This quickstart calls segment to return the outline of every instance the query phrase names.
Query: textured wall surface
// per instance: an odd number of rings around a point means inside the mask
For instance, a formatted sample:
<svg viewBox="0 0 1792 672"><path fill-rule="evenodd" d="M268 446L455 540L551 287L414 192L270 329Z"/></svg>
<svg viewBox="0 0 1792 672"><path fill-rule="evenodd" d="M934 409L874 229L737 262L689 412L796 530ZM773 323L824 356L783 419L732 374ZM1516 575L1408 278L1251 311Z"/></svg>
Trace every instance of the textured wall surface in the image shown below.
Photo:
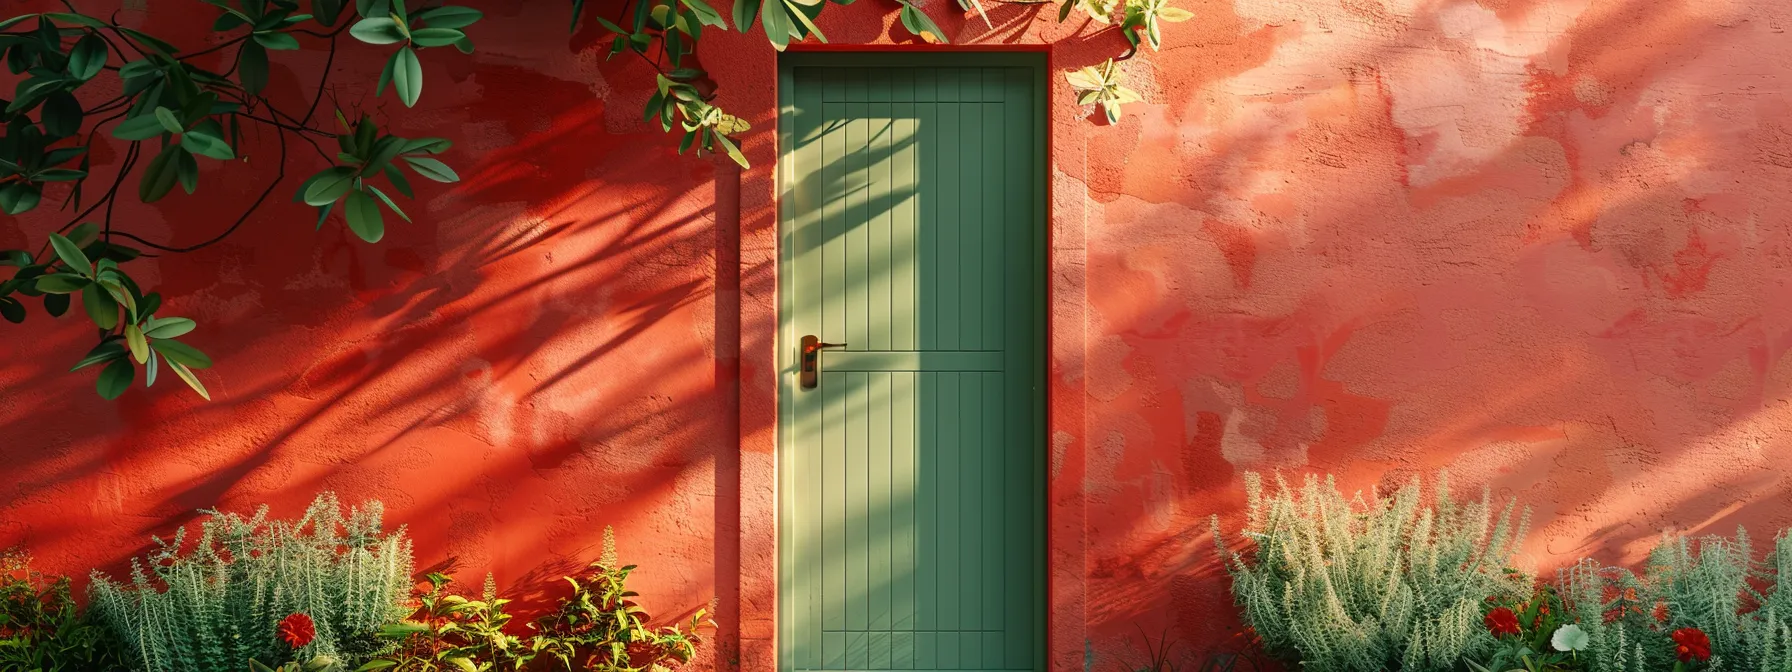
<svg viewBox="0 0 1792 672"><path fill-rule="evenodd" d="M1743 522L1763 532L1792 521L1792 140L1792 6L1776 0L1176 0L1196 17L1165 29L1166 50L1126 62L1132 85L1146 96L1112 127L1074 106L1061 77L1052 81L1053 292L1052 485L1053 655L1059 669L1111 669L1142 656L1135 625L1191 643L1181 655L1224 642L1236 623L1212 561L1205 516L1238 509L1242 469L1324 469L1360 488L1442 468L1536 507L1527 554L1539 568L1581 555L1635 561L1663 528L1724 532ZM615 525L654 609L686 612L718 594L730 647L715 662L769 670L774 602L774 53L758 34L705 37L722 104L756 124L745 145L754 169L673 155L676 141L638 123L652 75L639 61L604 62L597 27L564 36L565 2L484 2L476 55L431 50L419 109L371 96L381 51L344 45L333 100L396 121L400 134L450 136L461 185L422 187L413 225L393 224L380 245L355 243L337 219L313 233L307 210L277 202L223 244L175 259L138 262L139 274L203 327L188 339L215 356L209 405L168 384L107 404L92 395L90 375L63 374L89 337L73 317L49 329L0 325L0 545L27 542L49 570L110 567L202 506L270 504L291 515L319 488L384 500L416 534L424 563L451 556L525 590L595 556L602 525ZM990 2L993 30L928 2L956 43L1049 43L1056 72L1092 64L1125 49L1120 36L1080 20L1055 24L1055 7ZM118 214L146 238L183 245L210 237L261 187L248 173L207 166L200 194ZM829 7L820 24L835 44L909 42L888 2ZM326 55L316 46L274 57L274 89L308 90ZM211 20L199 3L164 2L119 20L159 30ZM63 221L45 212L0 225L0 247L23 247ZM288 171L302 177L322 164L297 144ZM266 134L249 151L252 164L279 156ZM116 147L95 157L101 175L120 155Z"/></svg>

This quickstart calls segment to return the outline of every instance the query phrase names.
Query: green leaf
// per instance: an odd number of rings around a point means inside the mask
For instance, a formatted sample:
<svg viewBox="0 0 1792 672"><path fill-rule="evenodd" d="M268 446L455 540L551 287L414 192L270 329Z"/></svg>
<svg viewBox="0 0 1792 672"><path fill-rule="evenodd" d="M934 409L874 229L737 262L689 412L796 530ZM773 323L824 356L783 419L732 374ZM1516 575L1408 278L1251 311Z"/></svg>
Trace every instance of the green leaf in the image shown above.
<svg viewBox="0 0 1792 672"><path fill-rule="evenodd" d="M38 182L76 181L84 178L89 174L84 171L69 169L46 169L33 174L30 180Z"/></svg>
<svg viewBox="0 0 1792 672"><path fill-rule="evenodd" d="M3 30L38 15L35 14L23 14L17 16L11 17L4 20L0 20L0 30Z"/></svg>
<svg viewBox="0 0 1792 672"><path fill-rule="evenodd" d="M682 0L683 4L695 14L703 25L725 28L727 27L722 15L709 5L701 0Z"/></svg>
<svg viewBox="0 0 1792 672"><path fill-rule="evenodd" d="M466 7L454 6L443 6L416 13L416 18L432 28L463 28L476 22L483 18L483 14L478 10Z"/></svg>
<svg viewBox="0 0 1792 672"><path fill-rule="evenodd" d="M943 32L925 13L913 5L904 2L900 15L901 21L906 29L918 37L927 42L949 43Z"/></svg>
<svg viewBox="0 0 1792 672"><path fill-rule="evenodd" d="M432 47L449 46L466 37L465 33L457 29L430 27L411 30L411 39L414 44L423 47Z"/></svg>
<svg viewBox="0 0 1792 672"><path fill-rule="evenodd" d="M146 363L149 356L148 343L137 324L127 324L124 330L127 344L134 359L139 363Z"/></svg>
<svg viewBox="0 0 1792 672"><path fill-rule="evenodd" d="M220 160L229 160L235 158L233 150L225 139L222 127L215 119L208 119L200 122L181 136L181 145L192 153Z"/></svg>
<svg viewBox="0 0 1792 672"><path fill-rule="evenodd" d="M438 182L447 183L459 182L460 178L453 169L442 162L432 158L407 156L402 159L411 165L413 170L424 177Z"/></svg>
<svg viewBox="0 0 1792 672"><path fill-rule="evenodd" d="M77 25L98 29L103 29L107 27L106 24L95 18L80 14L72 13L46 13L41 16L65 23ZM0 28L5 27L0 24Z"/></svg>
<svg viewBox="0 0 1792 672"><path fill-rule="evenodd" d="M165 196L172 188L178 179L180 155L188 153L179 145L169 145L151 160L139 184L139 192L140 200L145 203L155 202Z"/></svg>
<svg viewBox="0 0 1792 672"><path fill-rule="evenodd" d="M179 317L169 317L167 318L154 318L153 325L146 328L143 333L147 338L162 339L175 338L186 334L196 329L196 323L191 319Z"/></svg>
<svg viewBox="0 0 1792 672"><path fill-rule="evenodd" d="M211 359L198 350L178 341L162 339L151 342L150 346L171 362L178 363L191 368L200 369L208 368L213 365Z"/></svg>
<svg viewBox="0 0 1792 672"><path fill-rule="evenodd" d="M94 272L92 263L75 241L61 235L52 233L49 237L52 247L61 261L72 271L84 277L92 277ZM78 234L82 233L79 227L73 233Z"/></svg>
<svg viewBox="0 0 1792 672"><path fill-rule="evenodd" d="M66 90L60 90L50 94L45 100L40 114L45 132L48 136L60 138L78 135L84 120L84 114L81 104L72 93Z"/></svg>
<svg viewBox="0 0 1792 672"><path fill-rule="evenodd" d="M260 94L265 88L268 82L268 58L266 49L257 40L243 43L238 55L238 75L239 81L244 90L252 94Z"/></svg>
<svg viewBox="0 0 1792 672"><path fill-rule="evenodd" d="M399 53L395 52L387 60L385 65L379 77L376 89L376 97L383 95L383 91L392 80L395 68L399 58Z"/></svg>
<svg viewBox="0 0 1792 672"><path fill-rule="evenodd" d="M115 299L101 286L96 283L87 285L81 290L84 308L92 321L103 330L110 330L116 327L118 320L118 305Z"/></svg>
<svg viewBox="0 0 1792 672"><path fill-rule="evenodd" d="M72 229L67 236L68 240L80 247L84 247L93 242L97 237L100 232L99 225L93 222L83 222Z"/></svg>
<svg viewBox="0 0 1792 672"><path fill-rule="evenodd" d="M396 165L388 163L384 168L383 172L398 192L409 198L415 198L412 188L408 180L398 168Z"/></svg>
<svg viewBox="0 0 1792 672"><path fill-rule="evenodd" d="M407 222L411 222L411 219L395 203L395 202L375 186L369 184L365 187L389 208Z"/></svg>
<svg viewBox="0 0 1792 672"><path fill-rule="evenodd" d="M22 267L31 265L32 260L32 256L29 251L16 249L9 250L0 250L0 266L9 266Z"/></svg>
<svg viewBox="0 0 1792 672"><path fill-rule="evenodd" d="M58 165L74 158L82 156L86 154L88 147L84 145L73 147L65 147L52 150L47 153L42 165L51 166Z"/></svg>
<svg viewBox="0 0 1792 672"><path fill-rule="evenodd" d="M191 388L205 400L210 401L209 393L188 367L169 357L166 365ZM169 343L172 341L159 341L156 343ZM166 358L166 351L162 355Z"/></svg>
<svg viewBox="0 0 1792 672"><path fill-rule="evenodd" d="M714 133L713 136L724 148L729 157L744 169L750 168L747 160L734 143L724 135L720 133Z"/></svg>
<svg viewBox="0 0 1792 672"><path fill-rule="evenodd" d="M214 32L225 32L249 24L249 22L244 15L236 11L226 7L226 13L219 15L211 27Z"/></svg>
<svg viewBox="0 0 1792 672"><path fill-rule="evenodd" d="M190 194L195 192L199 175L198 164L191 152L182 152L177 158L176 172L178 181L185 193Z"/></svg>
<svg viewBox="0 0 1792 672"><path fill-rule="evenodd" d="M146 366L146 372L145 387L152 387L157 380L160 357L153 351L149 351Z"/></svg>
<svg viewBox="0 0 1792 672"><path fill-rule="evenodd" d="M341 11L344 6L342 0L312 0L312 8L315 19L324 26L333 26Z"/></svg>
<svg viewBox="0 0 1792 672"><path fill-rule="evenodd" d="M452 146L452 142L442 138L419 138L406 140L400 154L411 154L417 152L421 152L429 154L437 154L448 149Z"/></svg>
<svg viewBox="0 0 1792 672"><path fill-rule="evenodd" d="M400 98L408 108L414 106L420 96L423 84L423 79L420 63L414 51L407 46L399 51L394 63L393 84Z"/></svg>
<svg viewBox="0 0 1792 672"><path fill-rule="evenodd" d="M37 206L41 199L41 191L33 185L20 182L16 182L0 187L0 209L9 215L17 215L31 210Z"/></svg>
<svg viewBox="0 0 1792 672"><path fill-rule="evenodd" d="M735 0L732 12L736 29L743 33L751 29L760 11L760 0Z"/></svg>
<svg viewBox="0 0 1792 672"><path fill-rule="evenodd" d="M52 294L45 296L43 300L45 311L53 317L60 317L67 312L71 302L69 294Z"/></svg>
<svg viewBox="0 0 1792 672"><path fill-rule="evenodd" d="M794 25L791 21L785 8L783 0L767 0L762 4L760 13L766 35L776 50L782 51L787 47L791 36L794 32Z"/></svg>
<svg viewBox="0 0 1792 672"><path fill-rule="evenodd" d="M126 357L126 347L117 340L108 340L91 349L84 358L75 364L69 371L74 372L86 367Z"/></svg>
<svg viewBox="0 0 1792 672"><path fill-rule="evenodd" d="M89 80L103 70L108 58L108 49L103 39L92 33L88 33L75 44L70 53L68 71L71 76L83 81Z"/></svg>
<svg viewBox="0 0 1792 672"><path fill-rule="evenodd" d="M809 33L815 35L822 43L827 43L827 39L799 5L798 0L782 0L789 4L789 13L796 18Z"/></svg>
<svg viewBox="0 0 1792 672"><path fill-rule="evenodd" d="M90 280L74 274L51 274L37 277L34 286L40 292L53 295L64 295L80 291L90 284Z"/></svg>
<svg viewBox="0 0 1792 672"><path fill-rule="evenodd" d="M362 18L349 29L350 35L363 42L378 45L399 43L405 40L404 34L393 19L385 17Z"/></svg>
<svg viewBox="0 0 1792 672"><path fill-rule="evenodd" d="M280 32L258 32L253 34L253 40L260 45L270 50L295 50L300 48L298 40L291 34Z"/></svg>
<svg viewBox="0 0 1792 672"><path fill-rule="evenodd" d="M96 388L101 397L108 400L116 399L129 387L134 377L134 367L128 360L120 359L108 364L97 379Z"/></svg>
<svg viewBox="0 0 1792 672"><path fill-rule="evenodd" d="M306 190L304 199L307 204L315 206L325 206L333 203L352 188L356 170L351 167L335 167L320 173Z"/></svg>
<svg viewBox="0 0 1792 672"><path fill-rule="evenodd" d="M8 321L16 324L23 322L27 315L24 305L14 298L9 296L0 297L0 316Z"/></svg>
<svg viewBox="0 0 1792 672"><path fill-rule="evenodd" d="M356 672L369 672L394 667L400 664L396 661L387 659L375 659L357 668Z"/></svg>
<svg viewBox="0 0 1792 672"><path fill-rule="evenodd" d="M345 203L345 215L349 228L359 237L368 243L378 243L383 237L384 229L383 216L377 203L366 192L357 190L349 193Z"/></svg>
<svg viewBox="0 0 1792 672"><path fill-rule="evenodd" d="M126 119L115 127L112 132L113 137L130 141L143 141L158 137L166 131L159 118L153 114L147 114Z"/></svg>
<svg viewBox="0 0 1792 672"><path fill-rule="evenodd" d="M168 132L178 134L184 132L185 129L176 116L173 111L165 107L157 106L154 111L154 115L163 128Z"/></svg>
<svg viewBox="0 0 1792 672"><path fill-rule="evenodd" d="M118 27L117 30L136 41L163 55L172 56L179 51L175 46L159 39L130 28ZM105 24L100 24L92 27L103 28Z"/></svg>

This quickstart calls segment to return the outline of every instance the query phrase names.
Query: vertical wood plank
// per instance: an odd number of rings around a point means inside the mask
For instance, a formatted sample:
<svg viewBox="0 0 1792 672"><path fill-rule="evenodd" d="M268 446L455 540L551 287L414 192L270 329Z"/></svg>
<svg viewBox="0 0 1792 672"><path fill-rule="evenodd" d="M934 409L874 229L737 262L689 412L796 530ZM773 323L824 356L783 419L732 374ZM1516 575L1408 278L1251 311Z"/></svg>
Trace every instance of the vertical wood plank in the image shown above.
<svg viewBox="0 0 1792 672"><path fill-rule="evenodd" d="M958 228L959 261L958 326L960 337L958 350L988 350L983 338L983 229L986 224L983 214L985 200L1004 198L1003 194L984 191L981 173L983 164L981 135L986 123L981 102L982 70L978 68L960 68L961 102L956 106L960 115L957 146L963 149L958 155L959 171L957 180L960 190Z"/></svg>
<svg viewBox="0 0 1792 672"><path fill-rule="evenodd" d="M959 434L956 465L961 474L955 518L958 522L960 550L955 570L964 578L957 596L961 616L960 630L973 631L988 627L983 619L981 585L992 578L983 575L982 544L985 534L981 512L983 504L982 426L988 415L982 374L978 372L958 373L963 417L957 428ZM974 646L966 647L963 665L975 667L979 662Z"/></svg>
<svg viewBox="0 0 1792 672"><path fill-rule="evenodd" d="M870 350L870 262L870 157L868 149L870 122L868 118L868 70L854 69L849 72L846 82L845 125L845 152L847 173L845 226L847 266L845 291L846 327L845 342L848 350Z"/></svg>
<svg viewBox="0 0 1792 672"><path fill-rule="evenodd" d="M865 592L869 610L867 628L874 631L886 631L892 628L893 603L892 594L893 514L892 485L893 476L892 443L893 409L891 372L873 372L868 374L869 458L867 466L869 486L869 577Z"/></svg>
<svg viewBox="0 0 1792 672"><path fill-rule="evenodd" d="M916 574L916 510L918 487L916 480L917 461L916 372L896 372L892 374L891 494L893 515L892 544L892 629L908 630L916 628L915 610ZM912 647L912 638L905 642Z"/></svg>
<svg viewBox="0 0 1792 672"><path fill-rule="evenodd" d="M916 629L923 631L941 630L940 607L940 590L941 542L939 512L941 466L939 439L941 387L939 373L917 372L918 395L916 401L919 411L917 434L920 440L917 447L916 526L917 559L916 568ZM917 665L925 669L932 664L918 648ZM925 643L917 640L917 648Z"/></svg>
<svg viewBox="0 0 1792 672"><path fill-rule="evenodd" d="M824 413L823 395L810 392L790 395L793 444L805 448L795 452L796 477L786 486L790 499L786 514L790 553L805 567L822 567L823 510L820 487L794 487L794 482L820 483ZM801 180L791 185L795 208L790 226L794 253L791 289L794 303L800 306L820 307L822 218L825 190L813 181ZM821 628L822 585L814 571L782 573L782 595L790 615L790 635L782 638L780 649L795 668L814 669L821 665L821 642L815 635ZM818 172L825 161L821 134L824 118L821 72L814 68L798 68L791 75L795 121L793 142L797 170ZM792 316L798 331L817 329L820 317L811 310Z"/></svg>
<svg viewBox="0 0 1792 672"><path fill-rule="evenodd" d="M962 218L961 168L963 159L960 113L963 106L955 103L942 103L937 106L940 142L937 148L936 179L933 184L939 194L934 223L939 293L933 299L937 301L939 339L935 347L942 350L957 350L962 348L961 276ZM958 95L960 68L944 68L938 70L938 85L942 94Z"/></svg>
<svg viewBox="0 0 1792 672"><path fill-rule="evenodd" d="M892 227L891 265L892 269L892 339L890 350L914 350L917 346L917 334L919 315L916 310L919 289L917 281L917 235L916 208L918 197L916 168L918 115L915 101L915 69L901 69L894 73L892 85L892 163L891 167Z"/></svg>
<svg viewBox="0 0 1792 672"><path fill-rule="evenodd" d="M960 580L964 566L962 513L963 509L961 490L963 486L961 457L963 448L961 442L963 434L960 414L963 407L960 384L962 374L955 372L940 372L939 409L939 451L941 462L938 478L940 552L937 576L939 583L940 609L938 629L952 631L965 627Z"/></svg>
<svg viewBox="0 0 1792 672"><path fill-rule="evenodd" d="M868 116L868 176L869 208L867 225L869 234L869 297L867 350L891 350L893 326L896 320L892 311L893 271L892 265L893 243L893 119L891 70L886 68L870 69Z"/></svg>
<svg viewBox="0 0 1792 672"><path fill-rule="evenodd" d="M847 510L846 521L846 609L845 630L864 631L868 626L869 603L868 599L870 554L869 541L869 415L868 374L864 372L845 373L847 419L845 424L846 470L844 474ZM855 657L849 643L849 664L860 665L864 659Z"/></svg>
<svg viewBox="0 0 1792 672"><path fill-rule="evenodd" d="M846 654L845 659L849 670L868 670L870 665L869 636L868 632L855 630L846 632Z"/></svg>
<svg viewBox="0 0 1792 672"><path fill-rule="evenodd" d="M917 348L921 350L940 349L941 326L939 297L942 275L939 256L940 242L938 236L942 190L939 183L939 162L942 126L936 101L939 69L925 68L915 72L915 90L917 125L916 189L917 195L916 267L918 271L919 294L917 334Z"/></svg>
<svg viewBox="0 0 1792 672"><path fill-rule="evenodd" d="M847 628L846 617L848 594L846 530L848 526L846 443L847 399L846 374L829 372L823 370L818 381L825 401L823 428L824 440L821 446L826 477L822 482L825 518L823 540L826 556L823 572L823 630L839 631Z"/></svg>

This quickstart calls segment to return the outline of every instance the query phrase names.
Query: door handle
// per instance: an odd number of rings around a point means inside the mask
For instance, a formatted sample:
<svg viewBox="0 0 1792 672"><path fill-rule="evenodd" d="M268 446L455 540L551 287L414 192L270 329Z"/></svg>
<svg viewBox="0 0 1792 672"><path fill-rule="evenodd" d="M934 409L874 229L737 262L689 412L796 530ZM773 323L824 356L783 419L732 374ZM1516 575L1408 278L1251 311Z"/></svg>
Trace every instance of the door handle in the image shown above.
<svg viewBox="0 0 1792 672"><path fill-rule="evenodd" d="M823 343L816 335L806 335L801 338L800 367L799 383L801 389L813 389L818 386L819 378L819 352L824 349L846 347L845 343Z"/></svg>

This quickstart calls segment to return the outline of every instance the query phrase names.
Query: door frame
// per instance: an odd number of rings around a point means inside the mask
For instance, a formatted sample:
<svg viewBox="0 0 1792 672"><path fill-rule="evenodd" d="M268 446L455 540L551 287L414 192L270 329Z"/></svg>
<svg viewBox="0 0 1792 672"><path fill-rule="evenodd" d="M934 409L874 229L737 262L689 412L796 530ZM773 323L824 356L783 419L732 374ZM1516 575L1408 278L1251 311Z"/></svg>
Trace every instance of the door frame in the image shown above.
<svg viewBox="0 0 1792 672"><path fill-rule="evenodd" d="M867 45L794 43L777 56L773 97L776 138L773 192L775 224L777 301L773 351L775 409L773 428L775 482L773 491L775 606L772 648L775 672L785 672L790 642L784 608L792 600L783 551L788 545L783 510L789 470L785 469L786 438L784 430L793 406L782 402L786 393L796 388L797 344L800 338L787 316L792 313L791 292L785 291L793 265L793 247L787 244L788 227L792 219L785 206L792 200L790 189L799 177L794 172L794 126L784 122L791 114L792 64L806 53L861 55L868 61L900 60L917 55L924 62L955 53L992 53L1037 54L1040 60L1034 98L1039 134L1034 140L1039 156L1041 215L1038 225L1043 227L1042 291L1044 325L1038 362L1044 375L1042 400L1040 458L1046 461L1045 482L1041 484L1043 520L1041 559L1044 598L1039 648L1041 672L1052 669L1052 654L1056 649L1054 638L1056 587L1054 578L1051 449L1054 414L1051 370L1055 328L1052 306L1055 294L1054 249L1053 128L1049 105L1052 98L1050 73L1055 72L1051 44L873 44Z"/></svg>

